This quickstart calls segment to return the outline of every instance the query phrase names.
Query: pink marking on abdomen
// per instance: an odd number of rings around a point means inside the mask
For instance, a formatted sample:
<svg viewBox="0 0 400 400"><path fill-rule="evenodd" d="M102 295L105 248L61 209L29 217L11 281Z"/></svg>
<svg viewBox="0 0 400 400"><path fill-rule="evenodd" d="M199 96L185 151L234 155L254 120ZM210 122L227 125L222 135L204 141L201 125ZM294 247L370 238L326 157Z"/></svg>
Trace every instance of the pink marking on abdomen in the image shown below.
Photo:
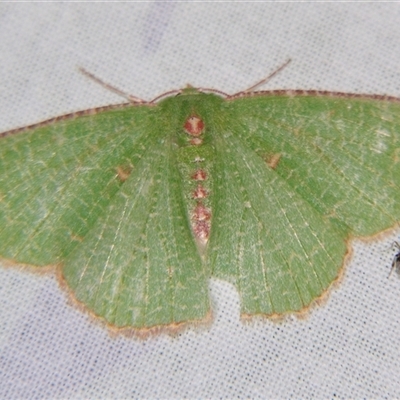
<svg viewBox="0 0 400 400"><path fill-rule="evenodd" d="M192 197L195 199L202 199L207 197L208 196L208 192L205 189L201 184L199 184L193 193Z"/></svg>
<svg viewBox="0 0 400 400"><path fill-rule="evenodd" d="M209 237L210 231L210 225L208 221L197 221L193 224L192 228L194 232L196 238L201 240L204 245L207 241Z"/></svg>
<svg viewBox="0 0 400 400"><path fill-rule="evenodd" d="M204 170L200 169L199 169L195 171L195 173L190 177L194 180L199 181L203 181L207 179L207 174Z"/></svg>
<svg viewBox="0 0 400 400"><path fill-rule="evenodd" d="M200 202L198 202L196 208L194 209L193 218L194 221L206 221L210 220L211 216L211 211Z"/></svg>

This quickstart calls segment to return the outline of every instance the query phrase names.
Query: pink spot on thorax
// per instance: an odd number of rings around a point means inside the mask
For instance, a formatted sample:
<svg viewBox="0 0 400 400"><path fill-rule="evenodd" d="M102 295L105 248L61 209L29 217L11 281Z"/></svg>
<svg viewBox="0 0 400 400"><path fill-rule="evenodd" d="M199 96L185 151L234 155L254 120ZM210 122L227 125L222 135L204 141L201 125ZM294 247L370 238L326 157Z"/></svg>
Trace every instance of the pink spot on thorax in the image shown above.
<svg viewBox="0 0 400 400"><path fill-rule="evenodd" d="M195 116L190 116L186 121L184 125L184 128L187 133L192 136L197 136L201 135L201 134L204 129L204 122L199 117Z"/></svg>

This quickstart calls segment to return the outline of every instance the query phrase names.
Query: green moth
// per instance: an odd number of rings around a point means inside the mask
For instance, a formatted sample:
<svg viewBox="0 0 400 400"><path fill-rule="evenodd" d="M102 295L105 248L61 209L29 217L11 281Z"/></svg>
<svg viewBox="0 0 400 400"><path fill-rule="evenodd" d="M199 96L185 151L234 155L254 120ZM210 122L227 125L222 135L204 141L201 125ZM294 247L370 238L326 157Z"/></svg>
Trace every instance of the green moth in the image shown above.
<svg viewBox="0 0 400 400"><path fill-rule="evenodd" d="M37 270L56 265L60 280L75 300L114 329L144 335L161 330L174 331L188 324L206 323L212 316L207 281L212 277L231 282L240 294L242 317L263 316L277 317L289 313L300 313L319 300L340 277L354 237L368 237L397 226L400 219L400 101L396 98L307 91L247 91L230 96L189 87L152 102L141 101L80 112L1 134L0 143L0 258L8 263L32 265Z"/></svg>

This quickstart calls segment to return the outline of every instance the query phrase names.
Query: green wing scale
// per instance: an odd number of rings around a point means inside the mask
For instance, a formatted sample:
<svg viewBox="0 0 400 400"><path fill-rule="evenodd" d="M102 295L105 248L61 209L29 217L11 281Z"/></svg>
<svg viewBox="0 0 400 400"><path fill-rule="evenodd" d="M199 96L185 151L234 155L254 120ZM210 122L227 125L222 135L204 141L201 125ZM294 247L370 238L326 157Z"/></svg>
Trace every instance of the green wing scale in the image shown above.
<svg viewBox="0 0 400 400"><path fill-rule="evenodd" d="M0 141L0 257L8 263L32 265L37 271L54 264L73 298L111 327L145 334L159 330L172 331L188 324L204 323L210 320L211 310L207 281L212 277L231 282L239 292L242 317L271 316L302 312L322 296L341 275L352 237L368 237L397 226L400 219L400 104L397 99L324 93L262 92L224 98L190 88L154 104L124 105L63 117L20 130L4 133Z"/></svg>

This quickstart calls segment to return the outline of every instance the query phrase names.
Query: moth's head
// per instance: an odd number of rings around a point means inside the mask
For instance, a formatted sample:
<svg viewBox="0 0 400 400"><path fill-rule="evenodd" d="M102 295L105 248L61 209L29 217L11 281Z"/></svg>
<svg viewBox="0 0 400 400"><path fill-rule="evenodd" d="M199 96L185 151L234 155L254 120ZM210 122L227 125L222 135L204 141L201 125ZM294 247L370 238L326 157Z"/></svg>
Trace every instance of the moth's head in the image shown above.
<svg viewBox="0 0 400 400"><path fill-rule="evenodd" d="M196 95L203 92L200 90L194 87L189 84L187 84L187 86L185 88L181 89L181 92L177 94L180 95Z"/></svg>
<svg viewBox="0 0 400 400"><path fill-rule="evenodd" d="M195 88L189 85L187 86L179 91L179 92L165 98L158 103L161 108L169 108L171 107L175 109L190 108L192 109L195 114L197 109L199 111L205 107L209 109L211 108L220 106L224 99L220 96L214 93L205 92L201 89Z"/></svg>

